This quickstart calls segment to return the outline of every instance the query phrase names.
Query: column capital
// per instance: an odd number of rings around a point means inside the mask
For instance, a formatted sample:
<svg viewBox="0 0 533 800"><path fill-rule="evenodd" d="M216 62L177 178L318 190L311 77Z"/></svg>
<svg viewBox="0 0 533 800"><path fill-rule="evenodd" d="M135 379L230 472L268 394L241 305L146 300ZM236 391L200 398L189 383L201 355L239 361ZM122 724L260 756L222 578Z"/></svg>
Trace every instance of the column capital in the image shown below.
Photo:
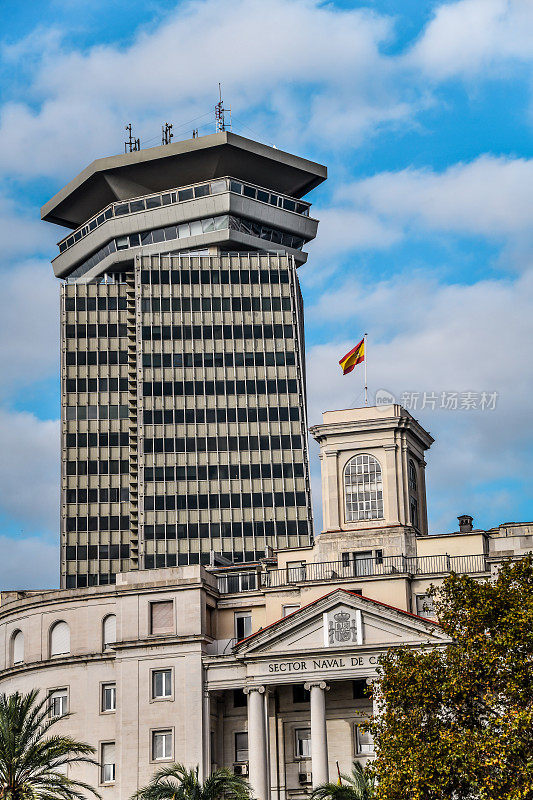
<svg viewBox="0 0 533 800"><path fill-rule="evenodd" d="M325 691L329 691L329 687L325 681L319 680L305 682L304 686L305 690L309 691L313 688L319 688Z"/></svg>
<svg viewBox="0 0 533 800"><path fill-rule="evenodd" d="M251 693L252 692L256 691L262 695L265 691L265 687L262 685L255 685L253 686L245 687L243 691L247 695Z"/></svg>

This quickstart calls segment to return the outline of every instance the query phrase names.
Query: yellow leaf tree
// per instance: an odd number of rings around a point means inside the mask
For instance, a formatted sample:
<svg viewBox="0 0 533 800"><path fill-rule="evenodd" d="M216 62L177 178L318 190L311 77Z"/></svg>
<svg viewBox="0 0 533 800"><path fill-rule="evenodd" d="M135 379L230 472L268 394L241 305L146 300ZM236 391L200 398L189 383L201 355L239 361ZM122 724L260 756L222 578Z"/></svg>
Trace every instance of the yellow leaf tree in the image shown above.
<svg viewBox="0 0 533 800"><path fill-rule="evenodd" d="M380 713L368 724L374 739L377 756L370 768L379 800L533 800L533 559L531 554L518 561L505 563L494 581L479 581L468 576L452 574L441 587L432 590L437 617L452 643L439 649L412 650L406 647L391 651L380 659L381 680L376 688Z"/></svg>

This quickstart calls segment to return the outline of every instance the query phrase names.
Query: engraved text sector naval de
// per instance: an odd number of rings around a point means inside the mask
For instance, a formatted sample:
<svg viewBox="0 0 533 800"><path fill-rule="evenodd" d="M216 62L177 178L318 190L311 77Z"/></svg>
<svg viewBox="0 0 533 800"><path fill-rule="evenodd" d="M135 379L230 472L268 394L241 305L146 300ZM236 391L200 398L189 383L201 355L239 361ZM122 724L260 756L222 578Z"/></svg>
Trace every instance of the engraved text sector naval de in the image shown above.
<svg viewBox="0 0 533 800"><path fill-rule="evenodd" d="M310 672L315 670L336 669L342 669L361 666L375 666L378 662L378 655L373 655L369 656L347 656L331 658L322 658L292 661L288 662L275 662L267 664L269 673Z"/></svg>

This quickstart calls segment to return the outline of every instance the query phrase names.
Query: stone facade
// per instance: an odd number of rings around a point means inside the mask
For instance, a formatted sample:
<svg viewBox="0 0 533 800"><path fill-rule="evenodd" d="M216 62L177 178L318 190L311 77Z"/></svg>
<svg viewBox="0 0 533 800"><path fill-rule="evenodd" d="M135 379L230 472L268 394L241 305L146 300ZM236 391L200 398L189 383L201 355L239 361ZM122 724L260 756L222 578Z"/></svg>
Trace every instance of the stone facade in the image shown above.
<svg viewBox="0 0 533 800"><path fill-rule="evenodd" d="M531 549L533 526L509 522L489 531L476 530L463 518L460 531L427 537L422 514L417 526L391 509L390 496L407 499L415 493L409 475L409 458L416 454L419 469L431 438L405 410L393 406L385 417L382 409L356 409L325 417L324 424L313 429L328 464L324 479L331 490L324 531L313 546L269 551L256 563L218 568L196 565L119 573L116 585L41 592L1 592L0 605L0 691L37 689L51 697L50 714L73 713L56 728L95 745L101 765L77 767L76 775L98 787L104 798L124 800L149 780L156 767L176 761L200 766L201 776L222 765L248 776L258 800L286 800L305 797L317 783L349 769L353 758L364 762L373 755L372 742L357 726L373 709L370 690L380 653L397 646L442 646L447 641L426 603L426 591L454 569L487 581L504 558L523 555ZM372 454L376 463L361 458L345 483L346 465L355 457ZM373 518L347 523L343 514L354 509ZM415 483L420 510L425 508L424 483ZM334 502L339 525L332 525Z"/></svg>

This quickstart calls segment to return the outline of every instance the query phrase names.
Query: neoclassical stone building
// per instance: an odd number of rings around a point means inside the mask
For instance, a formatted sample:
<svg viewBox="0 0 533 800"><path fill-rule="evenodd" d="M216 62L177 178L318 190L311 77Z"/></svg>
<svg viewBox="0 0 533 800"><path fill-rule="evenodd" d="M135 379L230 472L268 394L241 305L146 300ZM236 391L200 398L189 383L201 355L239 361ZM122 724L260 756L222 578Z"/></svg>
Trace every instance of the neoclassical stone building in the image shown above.
<svg viewBox="0 0 533 800"><path fill-rule="evenodd" d="M472 517L460 516L459 532L427 536L424 456L433 439L403 407L393 406L328 412L311 431L321 446L324 530L312 545L275 551L267 549L263 559L237 566L193 565L119 573L116 585L38 592L2 591L0 607L0 691L39 689L50 697L50 715L72 714L56 727L95 746L101 765L78 768L78 776L98 787L104 798L126 800L162 765L176 761L199 766L203 777L219 765L248 776L258 800L304 798L315 785L349 768L353 759L371 759L374 746L359 724L372 710L371 687L380 653L398 646L441 646L447 639L432 618L426 596L428 585L438 583L452 570L468 573L486 581L503 557L516 556L533 549L533 525L509 523L488 531L472 529Z"/></svg>

